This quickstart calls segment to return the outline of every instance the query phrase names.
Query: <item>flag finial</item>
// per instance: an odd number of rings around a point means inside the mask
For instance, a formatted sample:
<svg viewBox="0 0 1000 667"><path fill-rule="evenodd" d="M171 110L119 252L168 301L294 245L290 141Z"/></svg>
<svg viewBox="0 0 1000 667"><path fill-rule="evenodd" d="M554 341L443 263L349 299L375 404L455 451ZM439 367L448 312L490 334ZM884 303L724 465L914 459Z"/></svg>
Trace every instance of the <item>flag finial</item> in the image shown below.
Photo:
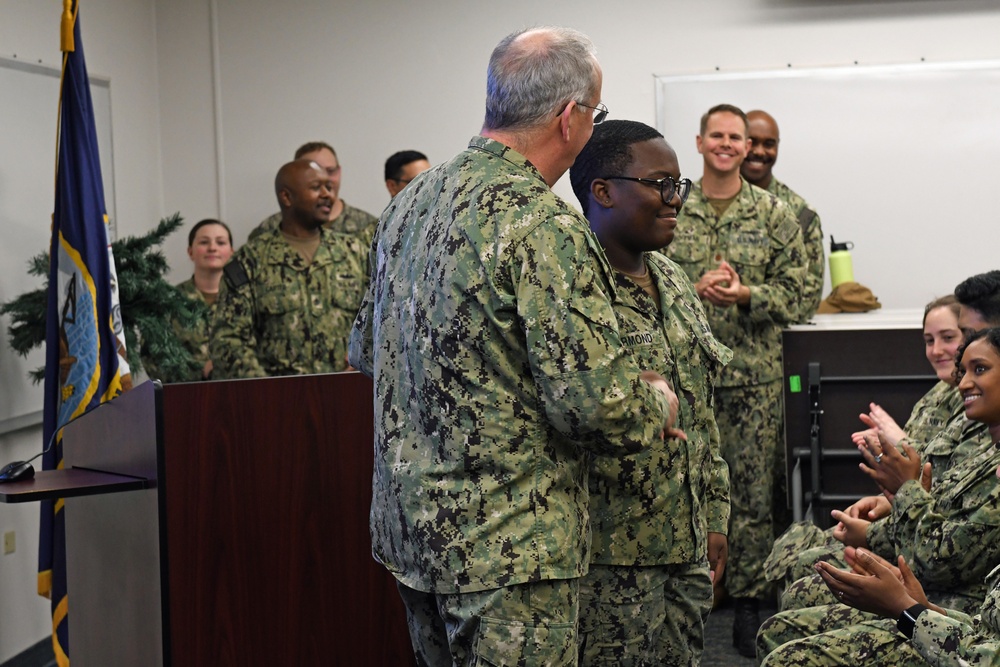
<svg viewBox="0 0 1000 667"><path fill-rule="evenodd" d="M63 11L61 21L61 52L71 52L75 51L74 29L74 14L72 8L72 0L63 0Z"/></svg>

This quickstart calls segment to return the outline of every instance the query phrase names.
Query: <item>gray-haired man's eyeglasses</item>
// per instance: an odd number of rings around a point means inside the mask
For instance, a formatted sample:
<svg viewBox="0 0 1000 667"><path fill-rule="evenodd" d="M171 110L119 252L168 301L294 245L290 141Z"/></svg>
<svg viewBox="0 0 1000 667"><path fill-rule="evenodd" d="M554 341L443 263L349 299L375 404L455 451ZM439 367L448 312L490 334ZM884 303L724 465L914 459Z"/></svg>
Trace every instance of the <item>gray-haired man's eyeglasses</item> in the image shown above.
<svg viewBox="0 0 1000 667"><path fill-rule="evenodd" d="M606 118L609 112L609 111L605 104L599 103L596 107L577 102L577 105L587 108L593 109L598 112L594 114L593 121L594 125L602 123Z"/></svg>

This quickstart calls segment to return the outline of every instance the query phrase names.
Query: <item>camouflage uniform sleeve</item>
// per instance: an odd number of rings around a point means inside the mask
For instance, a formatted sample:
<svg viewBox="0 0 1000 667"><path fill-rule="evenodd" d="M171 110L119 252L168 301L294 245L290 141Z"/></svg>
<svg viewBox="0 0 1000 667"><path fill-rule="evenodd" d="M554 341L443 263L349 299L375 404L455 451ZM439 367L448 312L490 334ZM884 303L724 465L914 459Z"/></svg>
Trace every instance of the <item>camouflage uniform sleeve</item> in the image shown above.
<svg viewBox="0 0 1000 667"><path fill-rule="evenodd" d="M997 665L997 657L1000 653L1000 640L995 634L985 635L979 629L983 622L979 617L973 618L959 611L948 609L946 615L929 610L920 614L915 625L911 644L930 665L938 667L978 666Z"/></svg>
<svg viewBox="0 0 1000 667"><path fill-rule="evenodd" d="M253 278L255 265L245 245L230 261L226 266L220 286L210 339L209 349L213 364L213 379L222 379L262 377L267 376L256 354L258 341L254 319L255 301Z"/></svg>
<svg viewBox="0 0 1000 667"><path fill-rule="evenodd" d="M601 273L603 254L589 230L574 232L586 221L557 218L552 225L537 225L512 251L512 261L506 263L509 281L515 286L516 305L525 333L529 364L547 419L556 430L583 445L604 452L637 451L658 436L670 410L663 394L638 378L640 370L633 363L620 339L608 276ZM558 262L552 255L561 255Z"/></svg>
<svg viewBox="0 0 1000 667"><path fill-rule="evenodd" d="M866 541L869 549L878 555L894 563L898 550L894 541L894 530L893 528L895 524L894 515L890 515L879 520L871 522L866 530Z"/></svg>
<svg viewBox="0 0 1000 667"><path fill-rule="evenodd" d="M377 283L374 273L377 265L377 258L376 247L374 243L369 242L368 261L368 283L362 303L354 322L348 342L348 360L352 367L369 377L374 377L374 360L373 356L374 348L373 330L374 312L374 296L373 292Z"/></svg>
<svg viewBox="0 0 1000 667"><path fill-rule="evenodd" d="M348 359L351 366L363 374L371 378L374 378L373 341L373 333L372 326L374 311L371 286L370 284L352 328L349 340Z"/></svg>
<svg viewBox="0 0 1000 667"><path fill-rule="evenodd" d="M807 268L804 275L800 321L804 322L809 320L815 313L821 301L824 282L825 261L823 232L819 215L810 208L804 208L799 214L800 227L803 232L803 242Z"/></svg>
<svg viewBox="0 0 1000 667"><path fill-rule="evenodd" d="M774 249L766 269L764 283L757 285L748 285L750 292L749 318L755 322L773 322L783 325L795 322L799 315L805 265L801 228L788 207L773 196L768 227L771 243Z"/></svg>
<svg viewBox="0 0 1000 667"><path fill-rule="evenodd" d="M911 480L903 484L897 492L893 505L897 548L905 554L914 570L922 573L921 584L942 590L982 581L996 560L996 551L1000 541L1000 495L995 479L986 480L990 488L989 494L977 493L975 481L970 481L966 490L956 489L949 499L939 499L924 490L918 481ZM991 458L987 468L996 469L996 460Z"/></svg>

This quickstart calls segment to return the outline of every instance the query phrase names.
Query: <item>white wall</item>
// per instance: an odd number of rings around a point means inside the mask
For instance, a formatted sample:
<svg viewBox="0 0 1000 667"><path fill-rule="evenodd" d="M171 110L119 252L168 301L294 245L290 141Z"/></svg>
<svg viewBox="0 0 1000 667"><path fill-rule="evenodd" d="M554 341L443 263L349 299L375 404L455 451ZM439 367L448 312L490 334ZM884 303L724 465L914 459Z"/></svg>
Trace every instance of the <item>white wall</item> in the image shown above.
<svg viewBox="0 0 1000 667"><path fill-rule="evenodd" d="M153 2L149 0L83 0L80 17L89 72L111 78L114 161L114 175L105 171L105 178L114 178L119 235L143 233L158 220L163 211L158 96ZM38 505L0 505L0 533L16 531L17 549L14 554L0 557L0 663L48 636L51 626L48 601L36 595ZM0 55L60 67L59 28L62 3L21 0L0 0ZM40 426L0 436L0 464L34 455L43 447ZM52 183L54 168L54 136L51 144L38 149L53 156L36 178ZM0 345L0 354L5 358L14 356L4 340ZM24 259L45 248L23 248ZM0 323L5 333L8 322L5 317ZM2 128L6 133L17 128ZM47 220L38 223L47 227Z"/></svg>
<svg viewBox="0 0 1000 667"><path fill-rule="evenodd" d="M381 181L383 160L396 149L422 149L435 163L453 156L481 126L486 61L493 46L505 33L523 26L548 23L572 25L592 36L605 71L604 98L614 116L656 124L653 76L704 72L823 66L858 62L873 64L974 60L1000 57L1000 9L988 0L862 2L857 0L706 0L696 3L673 0L635 0L614 5L595 0L540 3L516 0L500 5L453 0L419 3L390 0L374 3L310 0L276 3L259 0L188 0L157 3L161 78L173 77L169 95L163 87L164 196L166 211L180 210L190 221L220 213L233 227L238 244L258 221L275 209L272 176L299 143L320 137L336 146L344 169L344 199L377 215L388 200ZM211 87L203 80L212 68L212 48L204 22L213 1L218 5L217 37L224 195L221 212L215 201L215 152L213 114L204 109ZM894 290L885 308L916 307L955 286L949 277L940 287ZM903 229L890 225L865 242L873 247L899 247L899 238L914 234L912 222ZM189 271L180 237L168 251L178 281ZM674 143L693 142L698 118L692 118L690 136L668 137ZM816 128L816 132L838 133L850 142L850 127ZM795 187L794 174L782 173L780 161L775 173ZM699 175L700 164L681 164L685 173ZM574 202L564 178L555 189ZM918 231L935 232L939 225L929 220ZM832 174L831 187L837 186L848 174ZM167 147L175 145L192 149L181 156ZM860 276L878 272L880 267L865 267ZM801 192L807 199L822 200L818 193ZM984 270L983 259L967 273ZM804 139L785 136L786 145Z"/></svg>

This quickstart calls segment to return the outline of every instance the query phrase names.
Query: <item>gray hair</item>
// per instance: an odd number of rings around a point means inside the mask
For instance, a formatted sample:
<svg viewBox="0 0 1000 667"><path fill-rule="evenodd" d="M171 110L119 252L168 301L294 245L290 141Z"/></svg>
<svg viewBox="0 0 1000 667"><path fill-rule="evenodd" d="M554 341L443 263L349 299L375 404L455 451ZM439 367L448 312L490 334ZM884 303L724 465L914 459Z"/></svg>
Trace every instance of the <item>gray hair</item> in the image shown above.
<svg viewBox="0 0 1000 667"><path fill-rule="evenodd" d="M484 128L491 130L521 130L532 129L555 117L569 101L583 102L590 100L598 91L598 66L594 45L587 36L573 29L560 27L542 27L518 31L505 37L492 52L488 68L486 110ZM546 33L543 40L518 39L530 32Z"/></svg>

